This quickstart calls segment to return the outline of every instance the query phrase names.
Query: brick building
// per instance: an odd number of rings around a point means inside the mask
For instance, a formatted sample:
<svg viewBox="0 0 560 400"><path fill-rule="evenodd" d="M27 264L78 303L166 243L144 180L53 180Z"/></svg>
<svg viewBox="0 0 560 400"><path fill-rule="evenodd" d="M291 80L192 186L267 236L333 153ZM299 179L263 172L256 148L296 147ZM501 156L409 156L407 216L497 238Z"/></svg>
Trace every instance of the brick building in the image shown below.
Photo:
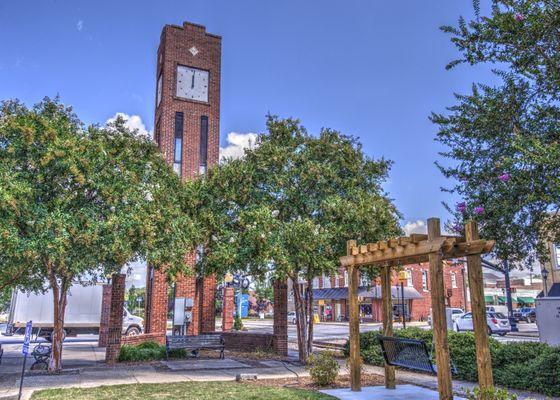
<svg viewBox="0 0 560 400"><path fill-rule="evenodd" d="M221 58L221 37L207 32L204 26L185 22L182 26L174 25L166 25L162 31L157 56L154 140L161 150L164 157L178 175L185 179L193 179L204 173L209 166L217 164L219 159L220 88ZM216 277L178 277L174 290L175 297L188 299L188 334L196 334L215 331L215 299ZM164 275L161 272L148 268L147 280L146 333L166 331L168 304L168 290ZM185 261L194 265L197 254L189 254ZM202 247L197 251L203 251Z"/></svg>
<svg viewBox="0 0 560 400"><path fill-rule="evenodd" d="M392 297L394 314L400 315L402 308L402 295L404 291L405 314L413 320L419 321L426 320L429 315L431 307L429 267L428 263L408 265L404 268L408 277L407 281L403 286L403 292L398 284L396 271L393 277ZM318 277L313 280L315 310L322 320L346 320L349 314L347 305L348 293L348 273L342 269L336 277ZM444 280L446 291L446 306L465 309L465 299L468 299L464 266L444 263ZM363 321L381 322L381 288L379 282L368 282L365 277L360 280L359 296L360 306L360 314ZM293 295L289 295L289 309L293 311ZM304 290L305 284L300 282L300 290Z"/></svg>

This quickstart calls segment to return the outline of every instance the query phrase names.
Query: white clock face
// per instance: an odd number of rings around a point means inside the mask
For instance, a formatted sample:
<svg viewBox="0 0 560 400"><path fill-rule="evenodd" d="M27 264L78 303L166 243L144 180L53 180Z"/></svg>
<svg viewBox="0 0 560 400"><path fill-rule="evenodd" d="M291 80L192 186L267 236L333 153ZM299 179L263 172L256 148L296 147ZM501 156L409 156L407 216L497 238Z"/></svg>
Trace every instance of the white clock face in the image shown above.
<svg viewBox="0 0 560 400"><path fill-rule="evenodd" d="M160 74L157 84L157 104L156 104L158 107L161 101L162 91L162 74Z"/></svg>
<svg viewBox="0 0 560 400"><path fill-rule="evenodd" d="M208 102L208 71L178 65L177 70L177 86L176 95L181 98L206 102Z"/></svg>

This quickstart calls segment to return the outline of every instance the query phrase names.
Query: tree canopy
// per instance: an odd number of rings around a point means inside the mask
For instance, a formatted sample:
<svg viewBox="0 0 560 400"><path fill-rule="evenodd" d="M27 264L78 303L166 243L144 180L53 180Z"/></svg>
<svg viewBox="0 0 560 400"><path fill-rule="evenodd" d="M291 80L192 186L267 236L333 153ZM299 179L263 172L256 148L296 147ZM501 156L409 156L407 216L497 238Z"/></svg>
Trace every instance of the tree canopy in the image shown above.
<svg viewBox="0 0 560 400"><path fill-rule="evenodd" d="M305 299L299 299L298 290L294 291L296 308L306 306L305 314L311 316L312 299L310 287L313 278L322 275L331 276L336 273L339 265L338 257L346 253L346 240L355 239L363 242L380 240L399 234L398 212L381 187L388 174L390 163L384 159L374 160L365 155L357 139L330 129L323 129L317 137L310 135L298 121L270 116L267 121L268 133L259 135L253 148L247 149L242 159L232 160L213 170L198 184L202 186L201 214L207 230L208 250L201 261L208 273L229 270L242 270L255 277L284 279L290 279L294 287L298 287L301 280L308 283L309 293ZM312 340L312 327L307 335L300 326L300 357L306 357L301 346L306 339ZM301 315L300 322L307 319Z"/></svg>
<svg viewBox="0 0 560 400"><path fill-rule="evenodd" d="M449 69L465 63L470 65L485 63L495 65L494 72L501 82L495 85L474 84L470 94L456 95L457 103L444 114L432 114L431 119L440 128L436 138L447 148L441 154L451 162L437 164L444 175L455 182L448 190L459 195L462 199L458 204L449 207L456 220L451 229L461 230L463 218L474 218L480 221L483 235L496 239L495 254L498 258L516 263L529 262L541 245L545 236L556 240L560 239L560 224L558 212L560 205L560 144L560 110L558 101L560 94L560 58L559 47L560 4L556 1L516 0L492 0L490 16L481 15L479 1L474 1L475 19L468 21L461 17L456 26L445 26L441 29L450 35L461 56L448 64Z"/></svg>
<svg viewBox="0 0 560 400"><path fill-rule="evenodd" d="M149 139L138 137L124 127L123 120L118 120L110 127L84 126L74 114L57 100L46 99L31 109L16 101L3 102L0 114L0 287L17 286L29 290L52 289L54 294L55 336L51 369L60 370L61 333L68 288L75 281L94 282L120 270L127 263L144 257L151 266L164 267L171 276L179 271L189 273L183 256L193 249L197 231L189 213L187 193L179 179L166 164L158 149Z"/></svg>

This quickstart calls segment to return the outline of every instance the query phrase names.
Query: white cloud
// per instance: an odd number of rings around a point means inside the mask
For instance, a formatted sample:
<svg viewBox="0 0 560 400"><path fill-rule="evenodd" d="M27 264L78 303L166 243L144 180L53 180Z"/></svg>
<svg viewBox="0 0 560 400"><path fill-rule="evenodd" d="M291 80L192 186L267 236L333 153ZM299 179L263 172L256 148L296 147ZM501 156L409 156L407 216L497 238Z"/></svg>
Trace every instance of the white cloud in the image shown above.
<svg viewBox="0 0 560 400"><path fill-rule="evenodd" d="M416 221L410 221L405 224L402 228L403 230L407 236L413 233L421 233L423 234L427 233L427 228L426 223L422 220L418 220Z"/></svg>
<svg viewBox="0 0 560 400"><path fill-rule="evenodd" d="M82 31L84 23L83 20L79 20L77 23L76 27L78 31Z"/></svg>
<svg viewBox="0 0 560 400"><path fill-rule="evenodd" d="M244 154L244 149L253 147L255 145L258 134L254 133L246 133L230 132L227 137L227 147L220 147L220 160L224 159L233 158L241 158Z"/></svg>
<svg viewBox="0 0 560 400"><path fill-rule="evenodd" d="M114 122L119 116L126 120L125 127L133 131L137 131L137 135L142 136L146 136L150 138L152 137L152 132L147 130L140 116L136 115L129 115L118 111L115 115L107 120L106 123L107 124Z"/></svg>

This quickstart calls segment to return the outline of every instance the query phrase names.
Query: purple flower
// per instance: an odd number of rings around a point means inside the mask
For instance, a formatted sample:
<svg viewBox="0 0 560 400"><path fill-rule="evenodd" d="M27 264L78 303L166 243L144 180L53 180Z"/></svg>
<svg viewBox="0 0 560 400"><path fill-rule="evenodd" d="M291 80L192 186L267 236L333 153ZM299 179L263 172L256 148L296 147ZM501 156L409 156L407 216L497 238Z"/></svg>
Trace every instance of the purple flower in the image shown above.
<svg viewBox="0 0 560 400"><path fill-rule="evenodd" d="M455 223L452 227L453 231L457 233L460 233L462 231L463 227L461 224L457 223Z"/></svg>
<svg viewBox="0 0 560 400"><path fill-rule="evenodd" d="M484 213L484 211L485 211L483 206L478 206L474 208L474 212L479 215Z"/></svg>
<svg viewBox="0 0 560 400"><path fill-rule="evenodd" d="M525 17L524 16L523 14L519 13L515 15L515 19L518 21L523 21Z"/></svg>
<svg viewBox="0 0 560 400"><path fill-rule="evenodd" d="M458 203L456 207L457 211L463 213L465 212L467 207L465 202L460 202L462 203Z"/></svg>
<svg viewBox="0 0 560 400"><path fill-rule="evenodd" d="M498 178L500 181L505 182L509 181L510 177L510 174L506 172L506 173L501 174Z"/></svg>

